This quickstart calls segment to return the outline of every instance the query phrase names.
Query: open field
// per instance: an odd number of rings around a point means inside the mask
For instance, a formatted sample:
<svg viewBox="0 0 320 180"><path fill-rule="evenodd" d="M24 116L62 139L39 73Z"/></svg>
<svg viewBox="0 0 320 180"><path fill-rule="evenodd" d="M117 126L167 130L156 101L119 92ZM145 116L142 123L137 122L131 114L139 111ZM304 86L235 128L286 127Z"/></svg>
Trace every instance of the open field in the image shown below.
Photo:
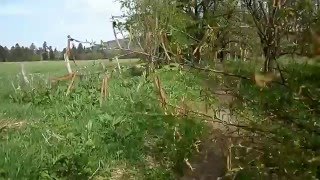
<svg viewBox="0 0 320 180"><path fill-rule="evenodd" d="M64 61L40 61L32 62L28 61L26 62L21 62L25 64L25 68L28 73L43 73L58 74L67 72ZM17 73L21 71L20 62L4 62L0 62L0 77L3 76L12 75ZM80 67L92 65L93 63L97 63L97 64L101 62L107 65L115 65L117 61L114 61L110 62L110 61L106 59L104 60L86 60L76 61L77 65ZM134 63L138 61L138 59L121 59L119 60L121 64L127 64ZM72 60L70 60L70 61L71 66L74 70L75 66Z"/></svg>
<svg viewBox="0 0 320 180"><path fill-rule="evenodd" d="M69 96L64 95L68 85L61 85L56 89L51 89L46 86L43 79L33 79L32 87L24 86L18 87L16 75L19 71L19 63L1 63L0 69L2 81L0 88L0 158L0 178L9 179L138 179L175 179L181 175L185 165L184 160L190 157L194 149L193 144L200 139L206 131L203 124L188 118L179 118L169 115L165 115L159 105L158 97L153 84L145 81L144 77L136 76L131 76L129 71L114 75L108 82L109 97L100 105L100 90L102 77L98 75L89 76L78 82L76 86ZM200 89L198 79L187 72L181 74L176 71L162 70L158 72L161 76L161 80L171 103L176 104L183 98L197 100L197 93ZM62 74L66 72L63 62L34 62L25 64L27 73L54 73ZM89 65L92 63L83 61L81 65ZM12 88L11 81L16 85L16 89ZM123 65L133 63L126 61ZM187 90L181 93L180 89Z"/></svg>

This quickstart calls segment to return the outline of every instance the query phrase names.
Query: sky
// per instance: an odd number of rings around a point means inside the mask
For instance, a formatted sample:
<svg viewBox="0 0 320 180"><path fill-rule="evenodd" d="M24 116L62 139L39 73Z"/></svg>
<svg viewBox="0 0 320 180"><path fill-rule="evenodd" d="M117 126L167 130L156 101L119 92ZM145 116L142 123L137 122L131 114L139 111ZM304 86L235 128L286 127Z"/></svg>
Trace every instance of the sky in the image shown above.
<svg viewBox="0 0 320 180"><path fill-rule="evenodd" d="M32 42L38 47L42 45L45 40L48 45L61 50L66 47L67 39L67 35L69 35L73 38L83 41L87 40L89 41L93 40L100 44L100 40L106 41L114 39L112 28L111 17L113 15L121 15L120 4L114 0L0 0L0 45L5 46L9 48L17 43L21 46L30 46Z"/></svg>

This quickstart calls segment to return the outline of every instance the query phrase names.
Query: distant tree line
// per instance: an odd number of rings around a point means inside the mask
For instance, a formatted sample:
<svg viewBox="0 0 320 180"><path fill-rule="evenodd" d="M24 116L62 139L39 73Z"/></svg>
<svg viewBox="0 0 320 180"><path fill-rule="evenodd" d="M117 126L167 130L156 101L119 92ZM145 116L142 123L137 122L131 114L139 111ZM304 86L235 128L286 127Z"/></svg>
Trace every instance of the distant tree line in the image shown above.
<svg viewBox="0 0 320 180"><path fill-rule="evenodd" d="M25 61L58 60L63 60L65 56L63 56L66 51L66 47L62 51L56 50L58 49L51 47L53 46L48 46L45 40L42 47L38 47L33 43L28 47L21 46L17 43L13 46L9 48L6 46L0 46L0 62L14 62ZM98 45L90 47L85 47L81 42L77 46L72 44L71 53L71 59L74 58L77 60L83 60L106 59L112 59L115 55L120 54L127 54L119 50L116 50L104 48ZM134 58L139 57L135 54L130 54L121 57L123 58Z"/></svg>

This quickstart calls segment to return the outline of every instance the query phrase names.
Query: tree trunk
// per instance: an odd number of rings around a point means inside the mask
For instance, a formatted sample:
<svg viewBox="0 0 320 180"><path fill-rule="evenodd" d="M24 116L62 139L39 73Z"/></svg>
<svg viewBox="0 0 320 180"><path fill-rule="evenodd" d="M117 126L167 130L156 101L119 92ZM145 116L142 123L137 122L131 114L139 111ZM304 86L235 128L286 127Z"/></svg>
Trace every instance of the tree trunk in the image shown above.
<svg viewBox="0 0 320 180"><path fill-rule="evenodd" d="M277 57L279 50L280 47L279 46L280 40L276 30L273 28L267 28L266 34L264 36L260 34L259 34L261 42L262 48L263 46L263 51L265 59L264 66L264 72L269 72L273 70L274 69L275 61Z"/></svg>
<svg viewBox="0 0 320 180"><path fill-rule="evenodd" d="M226 52L226 43L222 42L221 45L221 49L218 53L218 59L221 61L219 62L223 62L225 60Z"/></svg>
<svg viewBox="0 0 320 180"><path fill-rule="evenodd" d="M276 49L275 47L266 45L263 49L264 53L264 59L265 57L264 64L264 72L268 72L272 71L273 67L274 69L274 65L276 58L275 49Z"/></svg>

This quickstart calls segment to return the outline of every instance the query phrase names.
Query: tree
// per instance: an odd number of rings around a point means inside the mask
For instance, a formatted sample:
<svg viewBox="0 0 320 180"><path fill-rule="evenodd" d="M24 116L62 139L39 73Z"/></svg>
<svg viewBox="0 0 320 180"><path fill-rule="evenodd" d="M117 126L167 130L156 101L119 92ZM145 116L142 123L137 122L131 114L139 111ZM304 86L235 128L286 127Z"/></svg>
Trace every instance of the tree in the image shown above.
<svg viewBox="0 0 320 180"><path fill-rule="evenodd" d="M61 54L57 49L56 47L54 50L54 53L55 59L60 59L61 58Z"/></svg>
<svg viewBox="0 0 320 180"><path fill-rule="evenodd" d="M77 49L75 53L75 58L79 60L82 59L82 60L85 59L85 56L84 52L85 54L85 49L83 47L82 43L79 43Z"/></svg>
<svg viewBox="0 0 320 180"><path fill-rule="evenodd" d="M9 53L7 48L0 45L0 59L2 62L6 62L7 61L8 55Z"/></svg>
<svg viewBox="0 0 320 180"><path fill-rule="evenodd" d="M47 43L48 42L44 41L43 46L43 51L46 52L47 52L47 46L48 48L47 44Z"/></svg>
<svg viewBox="0 0 320 180"><path fill-rule="evenodd" d="M63 60L64 59L64 55L66 52L66 48L63 48L62 53L61 52L62 56L59 58Z"/></svg>
<svg viewBox="0 0 320 180"><path fill-rule="evenodd" d="M47 49L48 48L47 43L45 40L42 46L41 59L44 60L48 60L49 58L48 52Z"/></svg>
<svg viewBox="0 0 320 180"><path fill-rule="evenodd" d="M199 0L195 1L187 0L179 0L175 1L167 0L153 1L143 0L138 2L129 0L121 0L124 7L128 9L127 17L125 23L114 22L115 28L130 31L131 36L143 43L140 43L147 54L177 61L183 61L186 59L195 63L200 63L200 60L207 59L213 59L209 57L216 52L220 52L221 59L224 59L225 54L231 51L227 49L227 45L237 42L241 44L244 38L231 31L237 31L240 24L238 18L235 14L238 0L230 0L226 1L218 0Z"/></svg>
<svg viewBox="0 0 320 180"><path fill-rule="evenodd" d="M76 44L72 44L71 53L71 55L70 59L75 59L76 57L77 49L75 45Z"/></svg>
<svg viewBox="0 0 320 180"><path fill-rule="evenodd" d="M10 59L12 59L12 61L20 61L24 60L23 57L23 52L19 44L17 43L14 45L16 46L12 46L10 52Z"/></svg>
<svg viewBox="0 0 320 180"><path fill-rule="evenodd" d="M264 66L264 71L270 71L273 69L276 62L276 59L285 54L295 53L294 50L298 48L295 48L292 52L292 48L288 49L283 46L283 41L285 40L287 45L291 47L296 43L297 37L304 37L305 31L310 32L310 23L303 25L302 22L309 18L309 22L316 22L314 17L314 8L310 8L310 1L276 1L279 3L283 3L276 6L274 6L273 1L265 0L243 0L243 2L252 18L254 27L256 28L265 59ZM302 40L305 41L306 39Z"/></svg>
<svg viewBox="0 0 320 180"><path fill-rule="evenodd" d="M79 43L77 49L77 53L80 54L84 53L84 48L82 44L83 43Z"/></svg>
<svg viewBox="0 0 320 180"><path fill-rule="evenodd" d="M55 55L53 50L52 47L53 46L49 46L48 50L49 48L49 58L50 60L54 60L55 59Z"/></svg>
<svg viewBox="0 0 320 180"><path fill-rule="evenodd" d="M36 47L34 43L32 43L29 48L33 53L37 53L34 51L36 51Z"/></svg>

